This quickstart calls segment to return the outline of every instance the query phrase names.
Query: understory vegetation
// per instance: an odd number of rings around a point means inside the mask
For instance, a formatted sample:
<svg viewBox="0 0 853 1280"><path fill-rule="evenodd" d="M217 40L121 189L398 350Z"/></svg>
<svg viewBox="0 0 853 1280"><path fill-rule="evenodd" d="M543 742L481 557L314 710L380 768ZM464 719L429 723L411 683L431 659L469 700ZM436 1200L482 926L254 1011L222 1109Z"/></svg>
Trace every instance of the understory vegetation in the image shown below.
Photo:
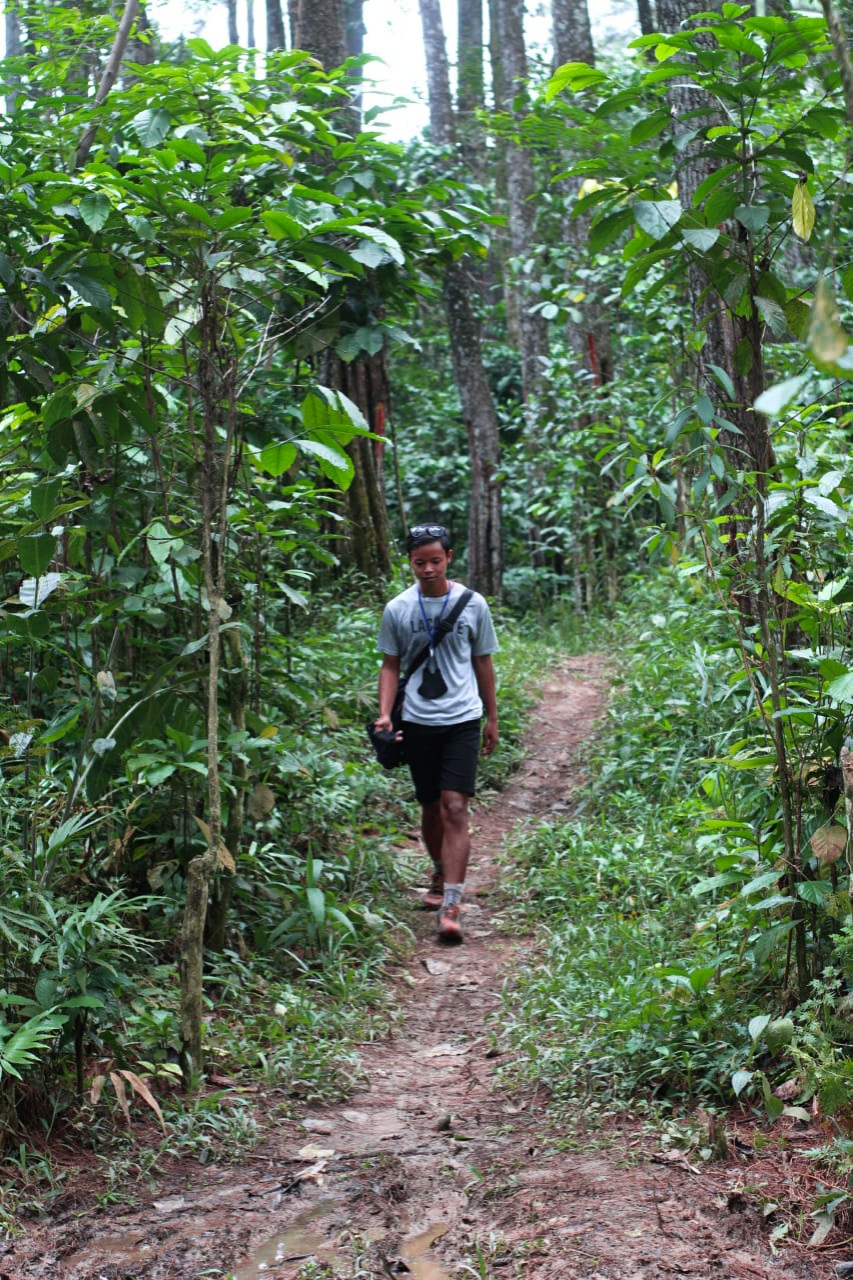
<svg viewBox="0 0 853 1280"><path fill-rule="evenodd" d="M592 776L571 818L520 828L508 856L521 872L505 911L515 927L535 926L540 944L535 961L507 985L501 1022L515 1052L507 1076L544 1082L559 1102L582 1101L585 1115L625 1108L662 1115L700 1102L714 1110L742 1104L770 1122L784 1113L798 1120L821 1114L838 1138L818 1154L849 1170L849 1100L853 1069L853 1035L848 994L853 971L853 934L841 842L827 854L826 834L845 812L839 776L822 753L797 765L792 782L797 797L808 976L806 998L800 999L792 934L792 906L781 848L776 765L736 636L716 594L688 563L632 582L610 628L615 696L593 747ZM806 733L812 750L821 725L834 719L831 697L818 715L800 703L796 732ZM834 709L846 726L847 708Z"/></svg>

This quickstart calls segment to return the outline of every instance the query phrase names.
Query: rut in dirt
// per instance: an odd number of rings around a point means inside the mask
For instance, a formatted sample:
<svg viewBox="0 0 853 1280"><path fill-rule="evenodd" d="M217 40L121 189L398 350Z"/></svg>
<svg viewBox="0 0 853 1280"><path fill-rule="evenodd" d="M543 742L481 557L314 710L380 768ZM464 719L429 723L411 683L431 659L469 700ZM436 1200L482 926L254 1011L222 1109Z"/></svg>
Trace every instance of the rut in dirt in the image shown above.
<svg viewBox="0 0 853 1280"><path fill-rule="evenodd" d="M364 1072L346 1105L314 1111L275 1129L250 1165L199 1171L183 1185L131 1212L54 1224L0 1259L0 1279L165 1280L231 1275L242 1280L414 1275L417 1280L449 1280L474 1275L654 1280L672 1276L806 1280L827 1274L803 1256L773 1257L759 1213L745 1197L727 1193L728 1184L685 1165L657 1166L644 1160L636 1132L627 1129L595 1137L586 1151L551 1126L542 1096L499 1088L495 1071L505 1059L500 1037L501 988L515 966L530 959L530 942L511 938L501 930L499 860L507 836L534 819L570 817L588 743L608 698L607 665L601 656L568 659L549 678L531 728L526 759L507 792L471 809L472 854L464 907L464 946L442 948L435 937L435 915L416 908L427 859L412 860L412 923L418 946L396 979L404 1018L397 1034L363 1050Z"/></svg>

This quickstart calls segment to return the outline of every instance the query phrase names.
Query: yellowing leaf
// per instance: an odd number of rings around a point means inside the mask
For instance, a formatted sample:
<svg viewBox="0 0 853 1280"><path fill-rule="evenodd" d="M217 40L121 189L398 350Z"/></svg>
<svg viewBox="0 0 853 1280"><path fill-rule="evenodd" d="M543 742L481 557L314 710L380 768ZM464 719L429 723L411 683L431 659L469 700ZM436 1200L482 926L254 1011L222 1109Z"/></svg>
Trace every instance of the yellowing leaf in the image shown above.
<svg viewBox="0 0 853 1280"><path fill-rule="evenodd" d="M815 206L807 185L807 181L798 181L795 186L792 203L792 210L793 228L796 235L804 241L809 241L815 224Z"/></svg>
<svg viewBox="0 0 853 1280"><path fill-rule="evenodd" d="M592 178L588 178L584 180L579 189L578 195L583 196L590 194L603 188L603 184L596 179Z"/></svg>
<svg viewBox="0 0 853 1280"><path fill-rule="evenodd" d="M812 850L819 862L827 864L836 862L843 856L847 842L847 829L838 825L818 828L813 834L810 841Z"/></svg>
<svg viewBox="0 0 853 1280"><path fill-rule="evenodd" d="M842 357L848 348L848 338L842 326L832 286L823 277L817 281L810 315L808 336L809 346L816 360L824 364L832 364Z"/></svg>
<svg viewBox="0 0 853 1280"><path fill-rule="evenodd" d="M329 728L336 731L340 726L340 721L335 711L331 707L325 706L323 708L323 716Z"/></svg>

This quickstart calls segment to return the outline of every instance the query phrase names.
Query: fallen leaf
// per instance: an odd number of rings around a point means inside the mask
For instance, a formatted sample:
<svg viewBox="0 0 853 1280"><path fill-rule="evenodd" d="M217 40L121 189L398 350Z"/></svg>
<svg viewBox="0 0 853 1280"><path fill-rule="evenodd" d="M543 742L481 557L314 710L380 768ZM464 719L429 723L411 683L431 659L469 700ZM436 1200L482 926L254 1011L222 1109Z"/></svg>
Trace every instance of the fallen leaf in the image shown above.
<svg viewBox="0 0 853 1280"><path fill-rule="evenodd" d="M317 1118L305 1117L301 1122L303 1128L309 1131L313 1131L323 1134L331 1134L333 1131L333 1124L329 1121Z"/></svg>
<svg viewBox="0 0 853 1280"><path fill-rule="evenodd" d="M321 1148L314 1144L308 1144L300 1149L297 1154L299 1159L316 1160L324 1160L332 1157L335 1153L335 1149L331 1148Z"/></svg>
<svg viewBox="0 0 853 1280"><path fill-rule="evenodd" d="M448 1043L442 1043L429 1049L422 1051L418 1056L425 1059L429 1059L448 1056L459 1056L469 1053L469 1045L452 1045Z"/></svg>
<svg viewBox="0 0 853 1280"><path fill-rule="evenodd" d="M422 962L430 974L439 975L447 973L451 971L451 965L445 961L426 958Z"/></svg>
<svg viewBox="0 0 853 1280"><path fill-rule="evenodd" d="M341 1113L342 1118L351 1124L361 1126L365 1125L369 1122L369 1118L367 1114L354 1110L343 1110Z"/></svg>

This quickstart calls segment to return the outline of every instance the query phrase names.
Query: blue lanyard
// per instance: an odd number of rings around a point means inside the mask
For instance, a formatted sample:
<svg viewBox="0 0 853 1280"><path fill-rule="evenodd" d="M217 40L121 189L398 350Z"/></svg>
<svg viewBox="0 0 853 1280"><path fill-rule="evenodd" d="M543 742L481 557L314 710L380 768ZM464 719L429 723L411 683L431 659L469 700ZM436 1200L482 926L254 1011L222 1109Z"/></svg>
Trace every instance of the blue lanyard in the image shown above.
<svg viewBox="0 0 853 1280"><path fill-rule="evenodd" d="M420 609L429 640L430 659L434 659L434 651L435 637L437 633L449 601L452 589L452 584L449 584L442 608L434 625L431 624L424 607L422 593L419 587L418 592L418 598Z"/></svg>

